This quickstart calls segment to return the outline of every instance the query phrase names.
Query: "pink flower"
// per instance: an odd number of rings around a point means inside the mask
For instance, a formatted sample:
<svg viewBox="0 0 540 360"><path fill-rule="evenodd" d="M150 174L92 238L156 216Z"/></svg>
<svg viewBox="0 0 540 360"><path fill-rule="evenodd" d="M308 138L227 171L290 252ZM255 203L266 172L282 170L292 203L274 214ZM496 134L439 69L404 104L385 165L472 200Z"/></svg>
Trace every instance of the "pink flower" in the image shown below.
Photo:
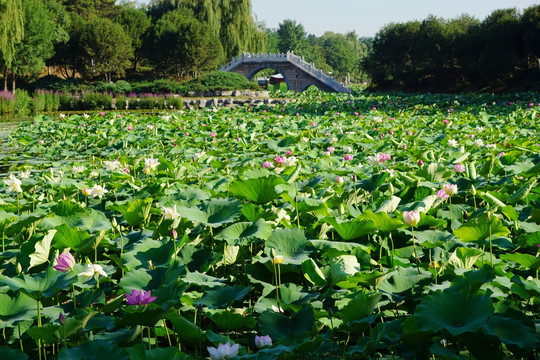
<svg viewBox="0 0 540 360"><path fill-rule="evenodd" d="M315 122L311 122L310 126L313 127L315 127L317 124Z"/></svg>
<svg viewBox="0 0 540 360"><path fill-rule="evenodd" d="M454 167L454 171L457 173L462 173L466 171L466 169L464 165L462 164L455 164Z"/></svg>
<svg viewBox="0 0 540 360"><path fill-rule="evenodd" d="M407 134L407 135L411 136L413 134L412 131L408 131Z"/></svg>
<svg viewBox="0 0 540 360"><path fill-rule="evenodd" d="M506 154L503 152L501 152L497 155L500 157L504 156Z"/></svg>
<svg viewBox="0 0 540 360"><path fill-rule="evenodd" d="M216 138L217 134L213 132L211 134L210 132L210 136L213 138Z"/></svg>
<svg viewBox="0 0 540 360"><path fill-rule="evenodd" d="M277 164L283 164L285 162L286 158L283 156L276 156L274 160Z"/></svg>
<svg viewBox="0 0 540 360"><path fill-rule="evenodd" d="M422 160L418 160L418 165L421 166L424 164Z"/></svg>
<svg viewBox="0 0 540 360"><path fill-rule="evenodd" d="M133 130L133 126L131 125L129 125L125 128L128 130Z"/></svg>
<svg viewBox="0 0 540 360"><path fill-rule="evenodd" d="M443 121L444 124L448 124L449 122L449 120L445 119Z"/></svg>
<svg viewBox="0 0 540 360"><path fill-rule="evenodd" d="M138 293L134 288L131 293L132 294L126 294L126 300L129 305L146 305L156 300L156 297L151 297L151 291L149 291L145 292L141 289Z"/></svg>
<svg viewBox="0 0 540 360"><path fill-rule="evenodd" d="M437 192L437 197L440 199L444 200L449 198L451 196L447 194L444 189L442 189Z"/></svg>
<svg viewBox="0 0 540 360"><path fill-rule="evenodd" d="M331 146L327 148L327 150L330 154L331 153L335 152L335 148L332 146Z"/></svg>
<svg viewBox="0 0 540 360"><path fill-rule="evenodd" d="M53 268L60 271L64 273L68 271L69 270L73 270L73 267L75 263L75 261L72 255L68 252L65 252L61 254L56 259L57 265L53 266Z"/></svg>
<svg viewBox="0 0 540 360"><path fill-rule="evenodd" d="M353 159L353 156L350 154L348 154L344 156L344 160L347 161L349 161Z"/></svg>
<svg viewBox="0 0 540 360"><path fill-rule="evenodd" d="M256 335L255 338L255 346L256 344L257 348L261 348L267 346L272 346L272 340L270 336L268 335L264 336L260 336L260 337Z"/></svg>
<svg viewBox="0 0 540 360"><path fill-rule="evenodd" d="M261 166L264 168L272 168L274 166L272 162L268 161L265 161Z"/></svg>
<svg viewBox="0 0 540 360"><path fill-rule="evenodd" d="M404 211L403 213L403 217L406 224L410 226L415 226L419 223L420 219L420 213L417 211L413 211Z"/></svg>
<svg viewBox="0 0 540 360"><path fill-rule="evenodd" d="M337 176L336 179L336 183L339 184L343 184L344 180L343 177L339 176Z"/></svg>
<svg viewBox="0 0 540 360"><path fill-rule="evenodd" d="M456 184L444 184L443 187L444 192L449 195L453 195L457 193L458 189Z"/></svg>
<svg viewBox="0 0 540 360"><path fill-rule="evenodd" d="M292 151L291 150L287 150L286 153L287 157L288 156L292 154Z"/></svg>
<svg viewBox="0 0 540 360"><path fill-rule="evenodd" d="M99 112L99 115L104 116L105 114L105 112Z"/></svg>

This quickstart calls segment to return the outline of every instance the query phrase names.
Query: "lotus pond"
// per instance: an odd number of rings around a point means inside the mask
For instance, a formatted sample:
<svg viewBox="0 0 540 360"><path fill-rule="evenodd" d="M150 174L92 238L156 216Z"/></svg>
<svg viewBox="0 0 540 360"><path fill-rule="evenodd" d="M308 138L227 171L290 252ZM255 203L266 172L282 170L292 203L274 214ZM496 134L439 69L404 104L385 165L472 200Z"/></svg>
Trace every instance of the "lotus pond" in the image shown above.
<svg viewBox="0 0 540 360"><path fill-rule="evenodd" d="M327 94L308 91L285 105L261 105L147 115L112 112L52 117L39 116L20 125L9 138L11 167L0 184L0 353L3 359L362 359L466 359L538 358L540 343L540 283L538 279L540 234L540 99L538 94L470 95Z"/></svg>

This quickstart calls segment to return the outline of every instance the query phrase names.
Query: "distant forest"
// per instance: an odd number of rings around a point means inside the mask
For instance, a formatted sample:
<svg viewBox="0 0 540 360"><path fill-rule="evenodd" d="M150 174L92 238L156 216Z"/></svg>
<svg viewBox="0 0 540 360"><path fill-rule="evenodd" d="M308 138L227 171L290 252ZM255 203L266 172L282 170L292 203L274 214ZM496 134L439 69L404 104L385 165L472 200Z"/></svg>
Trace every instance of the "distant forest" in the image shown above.
<svg viewBox="0 0 540 360"><path fill-rule="evenodd" d="M426 88L473 89L519 84L532 89L538 86L540 71L540 5L530 7L522 12L515 9L496 10L482 21L466 15L453 19L444 19L431 16L422 21L389 24L381 29L374 38L361 38L354 32L343 34L328 32L319 37L307 33L301 23L285 19L276 30L254 20L250 0L154 0L146 7L127 0L117 5L114 0L0 0L0 76L4 81L4 90L15 90L18 79L27 84L46 74L68 79L79 78L89 82L167 78L177 80L191 79L214 70L242 52L261 53L275 53L291 51L340 80L356 83L367 81L380 88Z"/></svg>

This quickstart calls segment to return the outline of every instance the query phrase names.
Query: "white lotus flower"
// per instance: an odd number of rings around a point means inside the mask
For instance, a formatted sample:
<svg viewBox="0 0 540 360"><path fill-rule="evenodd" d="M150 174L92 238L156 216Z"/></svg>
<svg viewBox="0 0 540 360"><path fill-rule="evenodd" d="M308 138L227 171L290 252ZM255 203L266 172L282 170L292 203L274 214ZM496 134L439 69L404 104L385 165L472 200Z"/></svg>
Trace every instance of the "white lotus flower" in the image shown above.
<svg viewBox="0 0 540 360"><path fill-rule="evenodd" d="M158 165L160 164L158 159L154 159L152 155L150 158L146 158L144 159L145 165L145 169L144 167L143 171L145 174L149 174L151 171L155 171L156 170Z"/></svg>
<svg viewBox="0 0 540 360"><path fill-rule="evenodd" d="M228 341L226 344L219 344L217 348L213 347L207 347L209 353L212 360L219 360L230 359L236 357L238 353L239 348L239 344L235 344L232 347Z"/></svg>
<svg viewBox="0 0 540 360"><path fill-rule="evenodd" d="M83 172L85 168L85 167L81 165L82 166L73 166L72 169L72 173L74 174L78 174Z"/></svg>
<svg viewBox="0 0 540 360"><path fill-rule="evenodd" d="M19 172L19 176L22 180L22 178L30 178L31 174L31 171L30 170L26 170L24 171L20 173Z"/></svg>
<svg viewBox="0 0 540 360"><path fill-rule="evenodd" d="M4 180L4 183L8 186L7 191L8 193L13 192L15 192L22 193L22 189L21 186L22 182L13 174L10 174L9 179Z"/></svg>
<svg viewBox="0 0 540 360"><path fill-rule="evenodd" d="M180 217L180 215L177 211L176 205L172 206L174 207L162 207L162 212L165 220L173 220L179 217Z"/></svg>
<svg viewBox="0 0 540 360"><path fill-rule="evenodd" d="M100 275L104 277L108 276L106 272L103 269L101 265L96 264L88 263L87 268L84 272L77 274L81 276L88 278L94 277L96 281L98 280L99 276Z"/></svg>
<svg viewBox="0 0 540 360"><path fill-rule="evenodd" d="M121 164L119 160L117 159L113 161L104 161L104 164L107 170L109 171L113 171L121 168Z"/></svg>
<svg viewBox="0 0 540 360"><path fill-rule="evenodd" d="M458 142L454 139L450 139L449 141L448 139L448 145L455 148L456 147L458 146Z"/></svg>
<svg viewBox="0 0 540 360"><path fill-rule="evenodd" d="M104 194L109 192L105 188L100 185L95 184L91 189L90 188L91 192L90 197L94 198L99 197L100 200Z"/></svg>

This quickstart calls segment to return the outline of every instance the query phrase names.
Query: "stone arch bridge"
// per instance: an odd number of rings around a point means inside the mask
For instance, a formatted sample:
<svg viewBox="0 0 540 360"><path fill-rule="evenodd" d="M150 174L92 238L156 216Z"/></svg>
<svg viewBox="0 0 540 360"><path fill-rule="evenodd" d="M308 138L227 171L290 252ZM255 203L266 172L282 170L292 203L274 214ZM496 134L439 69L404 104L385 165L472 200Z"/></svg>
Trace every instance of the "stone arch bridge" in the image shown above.
<svg viewBox="0 0 540 360"><path fill-rule="evenodd" d="M291 51L284 54L254 54L244 53L240 56L235 58L229 63L224 66L219 70L239 73L246 76L250 82L257 73L266 68L270 68L282 74L289 90L293 90L299 92L306 90L309 86L313 85L323 91L336 92L350 92L350 89L333 78L327 75L321 70L316 69L313 65L306 62L301 57L294 55Z"/></svg>

